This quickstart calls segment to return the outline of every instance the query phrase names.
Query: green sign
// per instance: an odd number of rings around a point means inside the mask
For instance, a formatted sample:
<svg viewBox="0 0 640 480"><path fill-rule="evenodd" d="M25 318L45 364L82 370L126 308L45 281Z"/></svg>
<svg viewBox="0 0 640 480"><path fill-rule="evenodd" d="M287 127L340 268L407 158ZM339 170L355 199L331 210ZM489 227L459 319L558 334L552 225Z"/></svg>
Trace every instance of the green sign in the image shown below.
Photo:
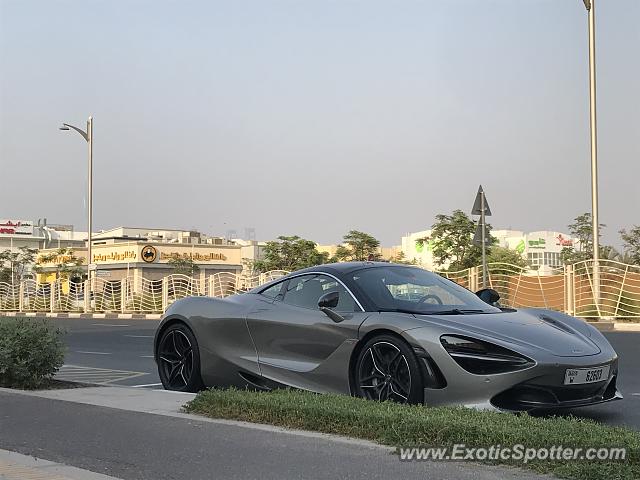
<svg viewBox="0 0 640 480"><path fill-rule="evenodd" d="M525 250L525 243L524 239L521 239L517 246L516 245L515 249L519 254L523 254Z"/></svg>
<svg viewBox="0 0 640 480"><path fill-rule="evenodd" d="M546 243L545 239L541 238L537 239L539 240L529 240L528 243L529 248L536 249L543 249L546 247Z"/></svg>

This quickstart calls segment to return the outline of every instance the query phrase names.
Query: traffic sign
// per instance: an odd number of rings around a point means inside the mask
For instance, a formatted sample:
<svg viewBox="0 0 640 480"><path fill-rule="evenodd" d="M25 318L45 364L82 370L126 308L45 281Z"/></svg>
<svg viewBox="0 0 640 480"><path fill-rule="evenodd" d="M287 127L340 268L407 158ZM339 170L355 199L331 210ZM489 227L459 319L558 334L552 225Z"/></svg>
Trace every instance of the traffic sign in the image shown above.
<svg viewBox="0 0 640 480"><path fill-rule="evenodd" d="M491 216L491 211L482 187L480 184L473 206L472 211L472 215L482 215L482 207L483 201L482 197L484 196L484 216Z"/></svg>

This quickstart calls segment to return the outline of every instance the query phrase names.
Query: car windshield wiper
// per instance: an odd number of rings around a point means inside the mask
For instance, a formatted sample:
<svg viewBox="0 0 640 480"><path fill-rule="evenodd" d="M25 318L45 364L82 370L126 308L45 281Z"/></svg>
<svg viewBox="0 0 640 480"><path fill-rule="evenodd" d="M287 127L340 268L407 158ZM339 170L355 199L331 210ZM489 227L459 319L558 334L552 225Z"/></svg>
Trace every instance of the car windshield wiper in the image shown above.
<svg viewBox="0 0 640 480"><path fill-rule="evenodd" d="M425 314L436 315L460 315L480 313L488 313L481 309L462 309L454 308L454 309L435 311L424 312Z"/></svg>
<svg viewBox="0 0 640 480"><path fill-rule="evenodd" d="M395 312L412 314L423 315L460 315L482 313L488 313L483 310L479 309L458 309L456 308L447 310L433 311L421 311L408 309L398 308L385 308L377 310L380 312Z"/></svg>
<svg viewBox="0 0 640 480"><path fill-rule="evenodd" d="M398 308L379 308L378 311L381 312L396 312L400 313L417 314L424 314L425 312L408 309Z"/></svg>

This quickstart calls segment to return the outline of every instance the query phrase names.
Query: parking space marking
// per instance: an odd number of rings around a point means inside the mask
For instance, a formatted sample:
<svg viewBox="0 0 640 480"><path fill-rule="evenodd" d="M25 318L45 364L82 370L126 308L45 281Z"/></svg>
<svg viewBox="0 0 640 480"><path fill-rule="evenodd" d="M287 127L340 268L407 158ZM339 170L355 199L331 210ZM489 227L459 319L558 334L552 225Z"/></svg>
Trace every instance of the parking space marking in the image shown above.
<svg viewBox="0 0 640 480"><path fill-rule="evenodd" d="M63 365L55 376L58 380L97 384L112 384L116 382L127 380L148 374L144 372L138 372L99 368L78 366L74 365Z"/></svg>
<svg viewBox="0 0 640 480"><path fill-rule="evenodd" d="M126 337L133 338L154 338L154 336L152 335L125 335L127 334L123 335Z"/></svg>
<svg viewBox="0 0 640 480"><path fill-rule="evenodd" d="M154 358L154 355L141 355L140 358Z"/></svg>
<svg viewBox="0 0 640 480"><path fill-rule="evenodd" d="M111 353L109 352L104 352L86 351L75 351L75 353L85 354L100 355L111 355Z"/></svg>
<svg viewBox="0 0 640 480"><path fill-rule="evenodd" d="M161 383L155 383L151 384L147 384L137 385L130 386L133 388L138 388L151 387L160 386L163 384Z"/></svg>

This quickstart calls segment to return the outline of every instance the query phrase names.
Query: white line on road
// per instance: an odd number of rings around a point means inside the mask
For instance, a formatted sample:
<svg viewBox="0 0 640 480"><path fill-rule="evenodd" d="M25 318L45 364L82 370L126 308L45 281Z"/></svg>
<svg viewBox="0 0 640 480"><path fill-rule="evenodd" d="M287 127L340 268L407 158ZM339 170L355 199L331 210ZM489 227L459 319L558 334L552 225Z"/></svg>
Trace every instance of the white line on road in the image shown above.
<svg viewBox="0 0 640 480"><path fill-rule="evenodd" d="M98 326L117 327L129 327L129 325L127 324L114 324L96 323L91 324L94 326Z"/></svg>
<svg viewBox="0 0 640 480"><path fill-rule="evenodd" d="M85 354L102 355L111 355L111 353L109 352L103 352L85 351L76 351L75 353Z"/></svg>
<svg viewBox="0 0 640 480"><path fill-rule="evenodd" d="M154 338L154 336L152 335L124 335L125 337L134 338Z"/></svg>
<svg viewBox="0 0 640 480"><path fill-rule="evenodd" d="M154 358L154 355L141 355L140 358Z"/></svg>
<svg viewBox="0 0 640 480"><path fill-rule="evenodd" d="M630 395L635 396L640 396L640 393L633 393Z"/></svg>
<svg viewBox="0 0 640 480"><path fill-rule="evenodd" d="M174 391L170 390L159 389L155 389L151 391L158 392L164 392L178 394L189 395L193 395L193 393L187 392Z"/></svg>
<svg viewBox="0 0 640 480"><path fill-rule="evenodd" d="M160 383L154 383L152 384L136 385L130 386L133 388L137 388L150 387L163 385Z"/></svg>

